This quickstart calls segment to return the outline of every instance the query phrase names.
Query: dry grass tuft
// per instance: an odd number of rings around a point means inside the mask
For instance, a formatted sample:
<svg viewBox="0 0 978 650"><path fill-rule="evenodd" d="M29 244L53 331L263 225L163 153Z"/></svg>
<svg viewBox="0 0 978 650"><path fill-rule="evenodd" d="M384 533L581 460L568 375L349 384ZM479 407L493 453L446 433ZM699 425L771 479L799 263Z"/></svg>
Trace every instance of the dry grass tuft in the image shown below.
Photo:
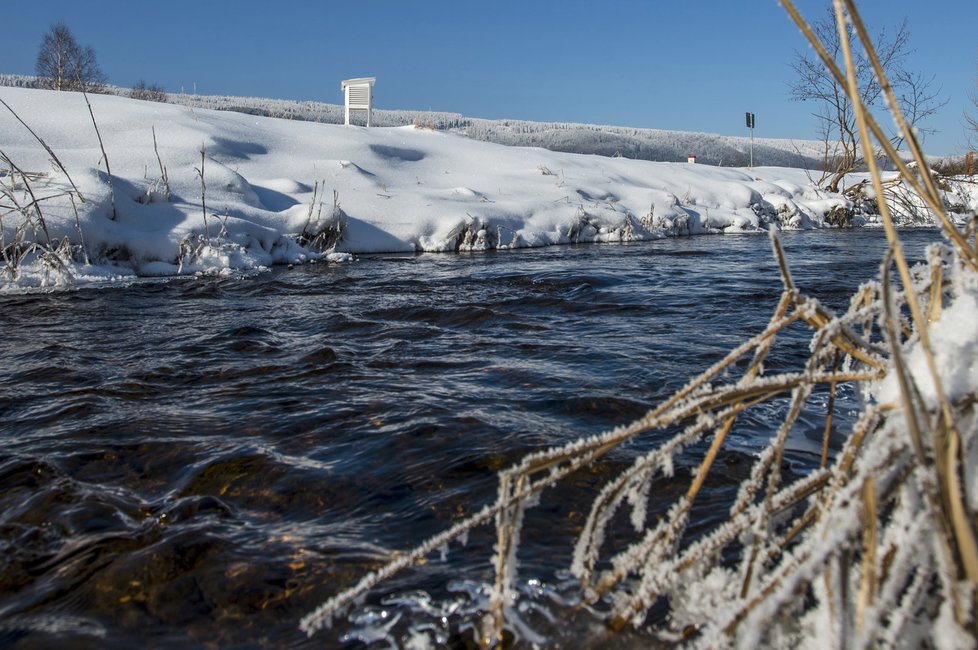
<svg viewBox="0 0 978 650"><path fill-rule="evenodd" d="M976 283L978 248L951 222L929 174L915 175L892 150L887 150L904 181L940 219L948 245L932 249L928 269L909 268L886 203L879 204L890 248L878 282L862 286L843 315L833 314L796 288L777 236L771 236L784 287L768 326L638 421L605 434L533 454L500 473L496 502L366 577L304 618L301 627L310 635L393 573L419 562L445 544L494 519L496 528L495 579L477 640L482 647L500 646L516 612L516 558L522 521L540 493L636 437L679 430L658 447L638 457L598 492L575 544L572 566L584 606L602 603L608 636L629 625L644 625L663 642L711 647L974 646L977 578L976 507L965 496L971 475L964 454L978 444L978 398L973 391L948 397L934 354L932 331L944 311ZM776 436L754 462L723 523L695 538L688 535L691 511L734 425L743 414L776 398L787 398L788 406ZM814 409L814 392L828 393L822 464L790 482L781 475L786 443L803 409ZM844 39L846 71L836 65L788 0L786 10L856 102L860 132L877 197L884 194L871 140L888 149L888 140L856 98L851 43ZM655 478L670 477L677 457L699 454L689 487L664 516L650 522L644 513ZM771 373L764 366L782 331L803 323L812 329L811 353L804 367ZM866 398L864 408L837 455L830 457L828 437L833 428L836 387L854 384ZM841 35L848 19L873 63L891 106L897 106L852 0L834 0ZM632 509L632 538L608 534L617 514ZM923 154L909 125L896 116L920 169L926 169ZM647 613L657 604L669 613L647 622ZM924 357L923 371L912 371L908 356ZM888 393L879 387L888 382L896 387Z"/></svg>

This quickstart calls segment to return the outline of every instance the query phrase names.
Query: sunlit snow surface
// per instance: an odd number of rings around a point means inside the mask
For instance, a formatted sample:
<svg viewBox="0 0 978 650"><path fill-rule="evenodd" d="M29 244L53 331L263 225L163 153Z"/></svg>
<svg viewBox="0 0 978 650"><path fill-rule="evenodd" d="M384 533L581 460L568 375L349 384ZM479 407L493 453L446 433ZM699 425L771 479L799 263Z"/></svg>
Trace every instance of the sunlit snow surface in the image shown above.
<svg viewBox="0 0 978 650"><path fill-rule="evenodd" d="M321 258L320 254L297 243L297 236L341 223L343 233L327 248L338 262L358 253L473 250L541 246L564 243L645 240L669 235L753 231L764 228L820 228L826 211L847 201L816 188L804 170L783 168L722 168L699 164L650 162L498 145L416 127L362 128L285 120L99 95L88 97L105 147L106 162L84 97L77 93L0 87L0 98L52 149L80 193L72 205L69 180L30 131L0 105L0 141L4 155L29 176L49 233L33 232L33 241L68 239L76 246L83 237L91 265L73 264L66 273L27 258L14 282L4 277L5 285L38 286L106 280L128 275L151 276L225 272ZM7 164L0 179L24 205L28 200L22 176ZM24 216L12 210L2 220L6 241L11 243Z"/></svg>
<svg viewBox="0 0 978 650"><path fill-rule="evenodd" d="M972 274L961 273L955 277L960 293L954 301L942 311L941 315L931 327L929 338L939 379L946 397L952 402L958 402L974 392L978 386L978 342L975 335L978 328L978 277ZM917 339L906 352L906 363L922 399L929 408L937 410L939 404L937 392L921 342ZM891 373L881 384L876 394L878 400L885 403L900 401L900 391L897 377Z"/></svg>

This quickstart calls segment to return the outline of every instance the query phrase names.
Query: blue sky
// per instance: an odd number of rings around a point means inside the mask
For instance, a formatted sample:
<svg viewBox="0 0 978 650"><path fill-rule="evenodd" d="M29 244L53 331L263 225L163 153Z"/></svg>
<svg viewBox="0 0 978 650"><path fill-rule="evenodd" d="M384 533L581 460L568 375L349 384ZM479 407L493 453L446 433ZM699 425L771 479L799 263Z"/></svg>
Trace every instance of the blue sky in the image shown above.
<svg viewBox="0 0 978 650"><path fill-rule="evenodd" d="M376 76L375 103L380 108L449 111L475 117L579 122L746 135L744 112L756 113L756 137L817 138L812 105L788 100L791 56L808 47L776 0L658 0L434 1L237 0L233 2L174 0L160 3L131 0L0 0L3 23L0 45L0 73L32 74L41 37L54 22L65 21L82 45L91 45L111 83L128 86L140 79L178 91L314 100L341 103L340 79L361 76ZM972 0L943 0L939 3L904 0L864 0L859 6L870 26L896 26L905 15L910 20L915 69L935 75L949 104L926 125L939 130L924 145L931 154L956 153L966 148L962 117L978 75L978 4ZM797 0L796 5L809 18L820 16L824 0Z"/></svg>

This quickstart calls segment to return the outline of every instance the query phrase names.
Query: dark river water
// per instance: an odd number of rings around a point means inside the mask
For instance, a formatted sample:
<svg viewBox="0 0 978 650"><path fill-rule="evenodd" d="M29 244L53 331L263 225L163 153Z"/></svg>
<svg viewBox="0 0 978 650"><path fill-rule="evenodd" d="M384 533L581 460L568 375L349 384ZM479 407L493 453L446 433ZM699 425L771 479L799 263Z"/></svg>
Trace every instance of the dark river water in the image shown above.
<svg viewBox="0 0 978 650"><path fill-rule="evenodd" d="M382 647L404 644L411 630L439 628L439 643L462 645L481 582L491 579L491 532L386 583L353 615L308 640L297 628L302 615L400 550L406 550L495 499L496 472L530 451L600 432L635 419L765 325L778 299L780 283L766 236L718 236L672 239L642 244L574 246L468 255L368 256L348 264L280 268L248 277L180 279L57 293L0 296L0 644L11 648ZM876 274L886 242L881 231L786 232L782 237L798 284L834 309L844 308L853 289ZM616 461L614 457L572 487L545 496L521 559L525 591L558 590L571 543L567 536ZM761 447L774 430L759 421L734 433L730 449L746 454ZM910 231L903 238L912 259L939 236L932 231ZM817 441L807 448L804 435L793 448L792 463L815 463Z"/></svg>

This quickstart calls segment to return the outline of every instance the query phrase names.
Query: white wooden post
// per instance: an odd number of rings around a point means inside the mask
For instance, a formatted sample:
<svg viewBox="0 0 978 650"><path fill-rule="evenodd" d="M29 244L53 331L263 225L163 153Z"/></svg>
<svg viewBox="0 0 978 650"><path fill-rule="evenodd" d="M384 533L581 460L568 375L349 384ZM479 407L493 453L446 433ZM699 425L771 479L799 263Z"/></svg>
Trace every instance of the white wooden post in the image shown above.
<svg viewBox="0 0 978 650"><path fill-rule="evenodd" d="M376 80L373 76L366 78L359 78L344 80L341 83L341 90L343 90L345 95L345 115L344 124L349 126L351 111L359 110L366 111L366 117L367 127L371 126L372 94L372 89Z"/></svg>

